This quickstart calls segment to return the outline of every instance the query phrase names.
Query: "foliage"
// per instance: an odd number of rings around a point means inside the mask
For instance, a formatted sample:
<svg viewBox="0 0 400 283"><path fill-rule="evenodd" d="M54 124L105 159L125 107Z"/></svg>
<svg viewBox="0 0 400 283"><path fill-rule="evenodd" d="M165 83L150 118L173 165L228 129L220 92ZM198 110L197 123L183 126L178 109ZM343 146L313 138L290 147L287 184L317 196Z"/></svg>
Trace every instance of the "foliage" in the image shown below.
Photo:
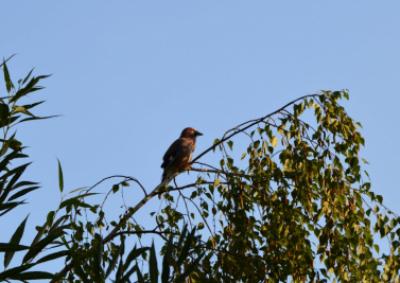
<svg viewBox="0 0 400 283"><path fill-rule="evenodd" d="M37 236L28 244L21 244L27 217L18 225L7 243L0 243L0 251L4 256L4 270L0 272L0 279L23 281L37 279L73 282L214 282L272 282L283 281L306 282L329 282L335 280L346 282L399 282L400 262L400 218L384 206L382 196L373 192L359 152L365 142L359 131L360 127L346 112L340 102L348 97L348 91L324 91L319 94L303 96L265 116L245 122L229 130L193 160L189 183L179 186L170 179L148 192L137 178L119 175L107 177L91 187L78 189L65 193L62 165L58 161L59 189L63 197L57 210L49 212L44 224L38 227ZM32 71L14 87L5 61L2 66L7 95L0 100L0 120L4 135L0 157L0 216L3 217L23 203L21 197L39 188L37 183L20 180L29 163L14 166L14 160L26 158L23 145L12 131L19 123L42 118L32 114L31 110L43 101L24 105L19 102L33 92L41 88L36 85L47 76L32 77ZM136 186L144 195L136 203L130 204L118 218L110 221L105 205L110 197L125 190L130 185ZM143 221L141 209L150 201L161 203L160 209L149 214L153 222ZM62 259L65 263L59 271L42 270L40 264ZM220 161L215 164L203 162L207 154ZM107 193L102 190L109 180L116 180ZM380 245L382 238L389 239L388 249ZM14 254L21 254L19 264L14 259Z"/></svg>
<svg viewBox="0 0 400 283"><path fill-rule="evenodd" d="M31 121L49 118L35 115L32 111L45 101L38 101L29 104L23 103L25 97L43 88L37 84L49 76L32 76L32 69L26 76L15 84L11 78L7 65L6 59L2 64L6 95L0 98L0 124L3 134L1 141L0 158L0 217L4 217L19 206L25 203L23 197L39 188L38 183L21 179L30 163L25 161L28 156L22 152L26 149L16 136L16 129L20 124ZM3 255L3 263L4 269L0 274L0 281L15 279L16 280L52 279L52 273L43 271L31 271L37 265L65 256L68 251L62 250L53 253L51 249L60 245L60 236L65 234L68 227L58 220L54 222L47 221L43 228L39 228L33 240L28 244L20 244L28 218L27 216L17 227L11 236L8 243L0 243L0 251ZM22 253L21 260L19 264L11 268L16 253Z"/></svg>

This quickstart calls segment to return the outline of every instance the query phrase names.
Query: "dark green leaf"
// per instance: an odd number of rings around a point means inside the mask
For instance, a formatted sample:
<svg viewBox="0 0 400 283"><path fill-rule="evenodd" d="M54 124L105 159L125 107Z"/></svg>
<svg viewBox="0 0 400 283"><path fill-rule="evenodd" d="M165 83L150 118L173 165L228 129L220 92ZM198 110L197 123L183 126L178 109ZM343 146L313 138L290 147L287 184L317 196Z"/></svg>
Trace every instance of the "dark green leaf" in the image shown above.
<svg viewBox="0 0 400 283"><path fill-rule="evenodd" d="M63 192L64 186L64 180L62 167L59 159L58 161L57 159L58 163L58 172L59 188L60 192Z"/></svg>
<svg viewBox="0 0 400 283"><path fill-rule="evenodd" d="M40 188L39 186L35 186L33 187L32 187L21 190L13 195L9 198L10 201L18 198L28 193L38 189Z"/></svg>
<svg viewBox="0 0 400 283"><path fill-rule="evenodd" d="M10 99L10 102L15 102L27 94L30 93L43 89L43 87L37 86L36 85L39 81L46 78L50 76L51 75L43 75L45 76L40 76L31 78L29 82L26 85L26 86L18 90L14 96Z"/></svg>
<svg viewBox="0 0 400 283"><path fill-rule="evenodd" d="M2 216L9 212L13 209L20 205L25 204L25 202L21 201L19 202L9 202L1 204L0 205L0 211L4 211L1 213L0 212L0 216Z"/></svg>
<svg viewBox="0 0 400 283"><path fill-rule="evenodd" d="M2 176L0 179L4 179L14 174L14 175L8 183L3 192L3 193L0 198L0 203L4 201L12 189L14 189L14 185L18 180L26 169L30 164L31 163L27 163L20 166L11 170Z"/></svg>
<svg viewBox="0 0 400 283"><path fill-rule="evenodd" d="M4 281L6 279L10 279L14 276L17 276L22 272L30 268L36 264L25 264L20 266L6 270L0 273L0 281Z"/></svg>
<svg viewBox="0 0 400 283"><path fill-rule="evenodd" d="M15 246L19 245L21 239L24 232L25 227L28 216L20 223L20 224L12 236L9 242L10 245ZM11 261L15 253L15 251L8 251L10 252L6 252L4 258L4 267L7 268L7 267Z"/></svg>
<svg viewBox="0 0 400 283"><path fill-rule="evenodd" d="M78 206L82 205L82 201L80 201L81 198L85 198L89 196L96 195L98 195L98 193L85 193L71 198L63 201L60 205L59 209L63 208L67 206L73 205L73 204Z"/></svg>
<svg viewBox="0 0 400 283"><path fill-rule="evenodd" d="M203 253L199 255L198 256L188 267L187 266L184 273L179 276L176 280L176 282L186 282L187 277L196 269L200 261L204 256L204 253Z"/></svg>
<svg viewBox="0 0 400 283"><path fill-rule="evenodd" d="M23 105L21 106L28 110L37 106L45 102L46 101L40 101L30 104Z"/></svg>
<svg viewBox="0 0 400 283"><path fill-rule="evenodd" d="M64 236L64 230L61 226L60 228L53 230L55 231L48 232L50 233L46 237L30 247L29 251L24 255L23 262L25 263L31 260L32 259L38 254L47 246L52 243L55 239L60 238L63 234Z"/></svg>
<svg viewBox="0 0 400 283"><path fill-rule="evenodd" d="M125 261L125 263L123 268L124 270L128 270L129 266L133 261L134 260L139 256L145 253L145 252L150 249L148 247L136 248L136 245L130 252L127 257Z"/></svg>
<svg viewBox="0 0 400 283"><path fill-rule="evenodd" d="M2 125L6 125L8 123L9 111L9 107L6 105L8 104L0 103L0 124Z"/></svg>
<svg viewBox="0 0 400 283"><path fill-rule="evenodd" d="M193 229L190 234L188 234L183 245L180 250L180 254L178 259L177 261L177 265L182 265L185 259L186 260L188 258L189 254L189 250L191 246L193 239L194 239L195 229Z"/></svg>
<svg viewBox="0 0 400 283"><path fill-rule="evenodd" d="M145 283L142 273L140 270L138 265L136 265L136 271L138 282L139 283Z"/></svg>
<svg viewBox="0 0 400 283"><path fill-rule="evenodd" d="M106 271L105 276L107 278L115 268L117 264L119 257L120 253L117 251L112 251L111 254L111 260L109 260L109 264Z"/></svg>
<svg viewBox="0 0 400 283"><path fill-rule="evenodd" d="M39 259L36 263L41 263L54 260L55 259L57 259L61 257L67 257L65 256L69 255L69 251L65 250L61 251L59 251L45 256Z"/></svg>
<svg viewBox="0 0 400 283"><path fill-rule="evenodd" d="M171 236L166 244L166 248L164 256L163 255L162 272L161 279L162 283L167 283L169 282L170 272L170 268L172 260L172 253L173 245L172 241L173 237Z"/></svg>
<svg viewBox="0 0 400 283"><path fill-rule="evenodd" d="M6 85L7 92L10 92L14 87L14 86L10 77L9 71L5 60L3 58L3 72L4 78Z"/></svg>
<svg viewBox="0 0 400 283"><path fill-rule="evenodd" d="M21 273L17 275L12 276L8 277L11 279L18 280L37 280L48 279L52 279L54 275L52 273L40 271L29 271L31 272L27 272Z"/></svg>
<svg viewBox="0 0 400 283"><path fill-rule="evenodd" d="M34 70L34 68L32 68L25 77L22 81L22 84L25 84L30 78Z"/></svg>
<svg viewBox="0 0 400 283"><path fill-rule="evenodd" d="M154 243L153 241L150 251L149 266L150 282L153 283L157 283L158 281L158 270L156 254L155 249Z"/></svg>
<svg viewBox="0 0 400 283"><path fill-rule="evenodd" d="M0 252L8 252L25 250L29 249L29 246L19 245L12 245L8 243L0 243Z"/></svg>
<svg viewBox="0 0 400 283"><path fill-rule="evenodd" d="M25 118L20 120L18 123L21 123L29 121L39 120L43 120L53 118L59 117L59 115L52 115L48 116L37 116Z"/></svg>

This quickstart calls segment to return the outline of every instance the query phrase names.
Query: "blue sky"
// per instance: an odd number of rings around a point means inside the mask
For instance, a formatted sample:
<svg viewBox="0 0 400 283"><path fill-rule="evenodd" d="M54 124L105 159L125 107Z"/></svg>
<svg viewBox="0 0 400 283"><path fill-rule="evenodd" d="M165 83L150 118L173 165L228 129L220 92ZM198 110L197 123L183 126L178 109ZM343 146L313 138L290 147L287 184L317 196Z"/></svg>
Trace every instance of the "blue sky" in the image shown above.
<svg viewBox="0 0 400 283"><path fill-rule="evenodd" d="M44 187L31 195L30 203L3 224L12 230L30 212L32 225L41 222L46 212L58 204L57 174L56 159L60 158L64 169L66 188L71 189L92 184L103 177L115 174L124 174L139 177L148 189L158 184L161 174L160 164L163 153L184 127L193 125L205 134L199 141L197 149L202 150L227 129L240 122L266 114L296 97L324 89L350 89L351 100L346 104L349 114L362 123L367 145L362 155L371 163L366 169L370 172L374 190L384 196L386 205L400 214L398 180L400 156L397 150L399 138L399 124L400 34L400 1L161 1L37 1L10 0L1 2L0 33L0 55L4 57L18 53L9 65L14 78L22 77L31 67L36 67L37 73L50 73L54 75L43 83L47 88L39 96L48 102L39 109L42 114L62 114L60 118L35 123L20 129L19 134L34 162L27 176L41 182Z"/></svg>

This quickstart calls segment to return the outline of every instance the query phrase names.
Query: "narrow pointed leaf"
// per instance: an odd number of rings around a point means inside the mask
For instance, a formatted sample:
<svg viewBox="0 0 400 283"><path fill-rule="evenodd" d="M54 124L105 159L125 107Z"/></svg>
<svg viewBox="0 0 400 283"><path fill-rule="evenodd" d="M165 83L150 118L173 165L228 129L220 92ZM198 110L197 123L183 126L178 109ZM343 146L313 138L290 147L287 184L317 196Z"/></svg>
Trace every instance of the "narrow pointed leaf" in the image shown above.
<svg viewBox="0 0 400 283"><path fill-rule="evenodd" d="M58 163L58 172L59 188L60 192L63 192L64 186L64 180L62 167L59 159L58 161L57 159Z"/></svg>
<svg viewBox="0 0 400 283"><path fill-rule="evenodd" d="M129 266L133 261L135 259L139 256L141 255L149 249L148 247L136 248L136 246L135 246L128 255L125 261L124 268L124 270L128 270Z"/></svg>
<svg viewBox="0 0 400 283"><path fill-rule="evenodd" d="M32 68L25 77L22 81L22 84L25 84L30 78L34 70L34 68Z"/></svg>
<svg viewBox="0 0 400 283"><path fill-rule="evenodd" d="M29 261L42 251L45 247L64 234L64 231L62 227L59 228L53 231L43 239L41 240L31 247L24 257L23 262L25 263Z"/></svg>
<svg viewBox="0 0 400 283"><path fill-rule="evenodd" d="M30 271L22 273L12 276L8 277L11 279L18 280L36 280L51 279L55 276L51 273L42 271Z"/></svg>
<svg viewBox="0 0 400 283"><path fill-rule="evenodd" d="M10 92L14 87L14 86L11 80L8 68L5 60L3 60L3 70L4 80L6 84L7 93L8 92Z"/></svg>
<svg viewBox="0 0 400 283"><path fill-rule="evenodd" d="M6 270L0 273L0 282L4 281L6 279L11 279L12 276L16 276L22 272L29 269L36 264L26 264L17 267Z"/></svg>
<svg viewBox="0 0 400 283"><path fill-rule="evenodd" d="M65 250L61 251L59 251L45 256L38 260L36 263L42 263L47 261L51 261L58 258L67 256L69 253L69 251Z"/></svg>
<svg viewBox="0 0 400 283"><path fill-rule="evenodd" d="M157 283L158 281L158 270L156 254L155 250L154 241L150 250L149 266L150 280L151 283Z"/></svg>
<svg viewBox="0 0 400 283"><path fill-rule="evenodd" d="M141 271L140 270L138 265L136 265L136 271L138 283L145 283L144 278Z"/></svg>
<svg viewBox="0 0 400 283"><path fill-rule="evenodd" d="M0 252L17 251L25 250L29 249L29 246L21 245L16 245L8 243L0 243Z"/></svg>
<svg viewBox="0 0 400 283"><path fill-rule="evenodd" d="M40 188L39 186L36 186L28 188L22 190L11 196L8 200L10 200L10 201L18 198L30 192L31 192Z"/></svg>
<svg viewBox="0 0 400 283"><path fill-rule="evenodd" d="M24 232L25 227L28 217L28 215L20 224L12 236L9 242L10 245L19 245L21 239ZM4 267L6 268L8 266L12 259L15 253L15 251L8 251L10 252L6 252L4 258Z"/></svg>
<svg viewBox="0 0 400 283"><path fill-rule="evenodd" d="M173 246L172 241L172 236L171 236L168 241L166 245L166 251L163 257L162 269L162 273L161 278L162 283L168 283L169 281L170 271L170 267L171 263L172 255L171 256Z"/></svg>

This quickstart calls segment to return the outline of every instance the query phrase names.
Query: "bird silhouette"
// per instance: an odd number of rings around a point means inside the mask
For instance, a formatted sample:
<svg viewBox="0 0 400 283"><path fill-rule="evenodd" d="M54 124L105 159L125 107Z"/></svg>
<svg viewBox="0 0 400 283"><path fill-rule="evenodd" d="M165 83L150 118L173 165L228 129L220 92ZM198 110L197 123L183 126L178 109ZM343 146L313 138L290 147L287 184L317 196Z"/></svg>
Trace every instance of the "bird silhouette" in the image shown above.
<svg viewBox="0 0 400 283"><path fill-rule="evenodd" d="M163 157L163 162L160 167L164 169L162 177L162 182L175 175L183 171L190 169L190 163L192 158L192 154L195 150L196 140L197 137L202 135L204 135L192 127L186 127L181 133L180 137L172 143L166 152Z"/></svg>

